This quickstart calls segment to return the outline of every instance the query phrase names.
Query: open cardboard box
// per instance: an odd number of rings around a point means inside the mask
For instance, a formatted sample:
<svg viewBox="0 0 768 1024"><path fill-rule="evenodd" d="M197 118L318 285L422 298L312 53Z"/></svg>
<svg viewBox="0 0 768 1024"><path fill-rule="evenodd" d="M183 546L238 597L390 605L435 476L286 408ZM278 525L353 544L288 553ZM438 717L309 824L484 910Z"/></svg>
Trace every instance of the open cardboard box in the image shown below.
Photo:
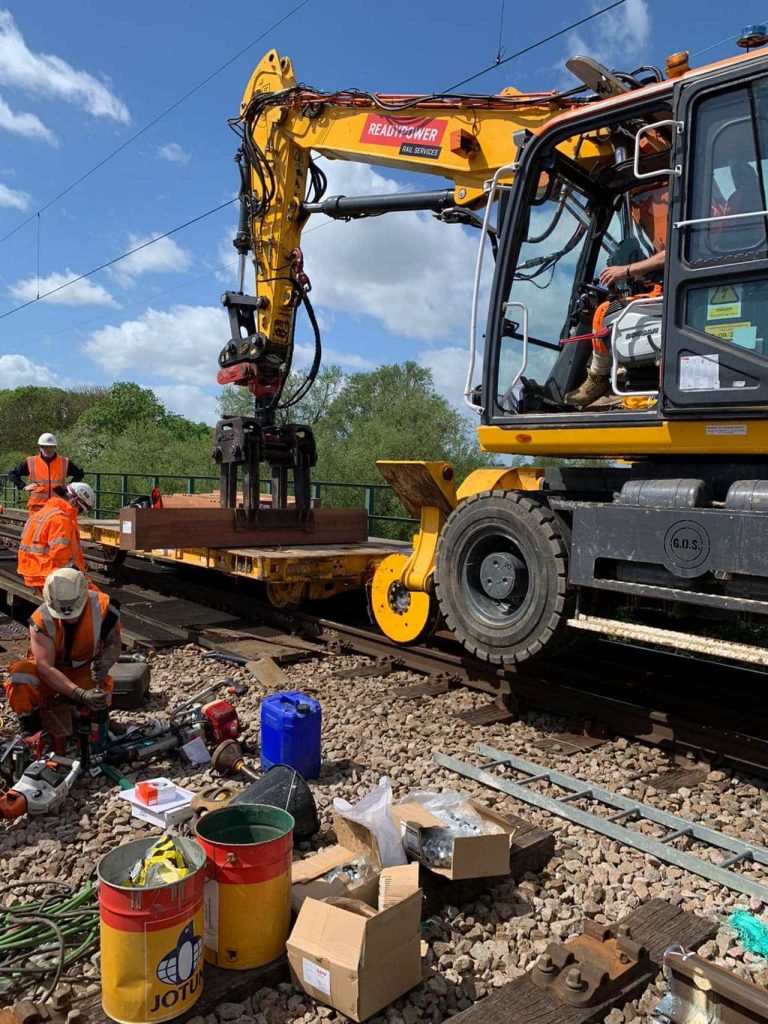
<svg viewBox="0 0 768 1024"><path fill-rule="evenodd" d="M501 827L502 833L454 838L452 846L451 866L447 868L430 867L429 870L448 879L454 880L498 876L510 873L510 846L516 827L505 818L478 801L468 800L470 804L481 817ZM407 828L414 829L417 833L424 828L445 828L445 824L417 803L400 803L392 806L391 814L402 836Z"/></svg>
<svg viewBox="0 0 768 1024"><path fill-rule="evenodd" d="M316 899L342 895L357 897L357 887L366 883L347 886L338 878L328 883L321 877L334 868L354 860L362 853L367 854L375 871L382 869L377 841L373 833L364 826L334 813L333 821L338 843L324 849L309 857L292 862L291 906L294 913L298 913L305 899L310 896Z"/></svg>
<svg viewBox="0 0 768 1024"><path fill-rule="evenodd" d="M288 956L292 974L299 985L312 997L335 1008L355 1021L364 1021L422 981L420 927L422 895L418 879L419 865L413 864L385 869L371 879L354 887L354 899L359 900L375 912L366 917L352 908L309 896L304 899L296 922L287 942ZM386 879L387 908L378 912L380 881Z"/></svg>

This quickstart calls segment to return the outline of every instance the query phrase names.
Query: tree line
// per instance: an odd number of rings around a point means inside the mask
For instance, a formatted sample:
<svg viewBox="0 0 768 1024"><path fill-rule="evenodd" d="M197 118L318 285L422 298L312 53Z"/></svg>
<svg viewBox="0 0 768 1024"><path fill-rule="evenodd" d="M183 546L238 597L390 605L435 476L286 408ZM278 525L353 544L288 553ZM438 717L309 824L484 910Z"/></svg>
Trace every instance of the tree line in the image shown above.
<svg viewBox="0 0 768 1024"><path fill-rule="evenodd" d="M459 480L490 459L479 448L470 424L435 388L430 370L412 362L382 366L373 371L346 374L335 364L322 369L311 391L297 405L280 413L285 420L311 425L317 439L318 463L313 475L315 480L362 484L382 483L375 466L376 459L420 459L452 461ZM35 452L37 438L44 430L56 433L61 453L69 456L90 475L94 473L124 473L142 477L130 485L137 490L149 490L152 475L218 477L217 468L211 457L212 427L168 411L153 391L131 382L118 382L111 386L70 389L31 386L0 390L0 472L7 472L24 457ZM218 406L222 415L251 415L253 404L247 388L222 388ZM325 505L362 504L360 491L326 491L321 496ZM403 509L391 493L377 494L376 514L402 516ZM301 372L285 386L288 396L303 379ZM184 490L187 482L181 478L176 484L164 484L166 491ZM213 490L217 485L200 483L199 490Z"/></svg>

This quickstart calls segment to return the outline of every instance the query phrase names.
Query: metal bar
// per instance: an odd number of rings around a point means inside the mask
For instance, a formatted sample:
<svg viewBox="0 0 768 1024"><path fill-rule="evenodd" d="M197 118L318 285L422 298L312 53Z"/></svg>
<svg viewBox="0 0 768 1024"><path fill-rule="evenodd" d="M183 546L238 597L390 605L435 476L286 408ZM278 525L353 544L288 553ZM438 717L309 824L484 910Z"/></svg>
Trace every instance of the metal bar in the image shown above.
<svg viewBox="0 0 768 1024"><path fill-rule="evenodd" d="M754 211L725 215L713 216L686 220L674 222L673 226L677 229L693 225L745 219L751 217L768 216L768 210Z"/></svg>
<svg viewBox="0 0 768 1024"><path fill-rule="evenodd" d="M435 753L432 758L435 763L464 777L471 779L593 831L600 833L621 843L652 855L663 861L715 882L725 887L757 898L763 901L768 900L768 886L736 874L695 856L666 846L659 841L594 814L574 807L525 788L516 783L441 753Z"/></svg>
<svg viewBox="0 0 768 1024"><path fill-rule="evenodd" d="M693 830L689 827L677 829L660 838L660 842L667 844L678 838L691 835L692 831Z"/></svg>
<svg viewBox="0 0 768 1024"><path fill-rule="evenodd" d="M550 772L541 772L543 773L533 775L530 777L519 781L519 785L526 786L538 781L545 780L549 780L550 776ZM501 760L485 765L484 767L490 767L496 765L506 764L507 760Z"/></svg>
<svg viewBox="0 0 768 1024"><path fill-rule="evenodd" d="M729 868L734 864L742 860L751 858L749 853L737 853L725 858L718 866L722 868Z"/></svg>
<svg viewBox="0 0 768 1024"><path fill-rule="evenodd" d="M615 813L615 814L608 816L606 820L611 821L619 821L634 814L640 813L635 809L627 809Z"/></svg>
<svg viewBox="0 0 768 1024"><path fill-rule="evenodd" d="M689 828L691 836L700 841L732 853L748 852L752 854L756 862L768 866L768 849L758 847L697 824L631 799L609 790L594 786L592 790L592 799L621 810L637 809L643 818L672 829ZM564 789L571 791L583 789L585 781L552 769L550 773L551 781ZM507 754L507 763L517 770L530 774L542 771L542 766ZM488 758L499 758L505 756L505 752L495 749L479 742L475 747L477 753Z"/></svg>
<svg viewBox="0 0 768 1024"><path fill-rule="evenodd" d="M572 792L563 797L557 798L563 803L576 800L585 797L591 797L592 793L592 789L586 789L579 792Z"/></svg>

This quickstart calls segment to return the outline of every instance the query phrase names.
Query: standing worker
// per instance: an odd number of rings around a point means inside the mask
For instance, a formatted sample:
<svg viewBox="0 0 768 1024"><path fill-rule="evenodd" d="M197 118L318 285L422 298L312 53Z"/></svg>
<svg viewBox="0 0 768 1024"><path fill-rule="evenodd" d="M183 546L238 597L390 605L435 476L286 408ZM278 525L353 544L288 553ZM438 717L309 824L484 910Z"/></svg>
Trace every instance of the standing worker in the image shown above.
<svg viewBox="0 0 768 1024"><path fill-rule="evenodd" d="M90 589L84 573L72 568L57 569L46 579L43 593L44 601L30 618L30 651L27 659L16 661L9 666L7 680L4 685L9 705L18 717L22 734L30 735L45 727L55 735L66 736L75 732L71 714L77 706L86 714L108 710L113 683L109 673L121 651L121 635L118 609L102 591Z"/></svg>
<svg viewBox="0 0 768 1024"><path fill-rule="evenodd" d="M53 496L28 517L21 535L17 564L17 571L26 584L41 594L46 578L56 569L71 566L83 572L85 566L78 525L78 514L93 508L95 497L92 488L85 482L76 482L64 487L55 486Z"/></svg>
<svg viewBox="0 0 768 1024"><path fill-rule="evenodd" d="M30 456L22 461L8 473L8 477L19 490L24 490L28 495L28 509L30 513L36 511L53 496L55 487L65 487L69 476L74 483L83 480L84 471L67 458L58 454L56 437L51 433L42 433L37 441L41 451L39 455ZM25 485L23 479L28 475L30 482Z"/></svg>

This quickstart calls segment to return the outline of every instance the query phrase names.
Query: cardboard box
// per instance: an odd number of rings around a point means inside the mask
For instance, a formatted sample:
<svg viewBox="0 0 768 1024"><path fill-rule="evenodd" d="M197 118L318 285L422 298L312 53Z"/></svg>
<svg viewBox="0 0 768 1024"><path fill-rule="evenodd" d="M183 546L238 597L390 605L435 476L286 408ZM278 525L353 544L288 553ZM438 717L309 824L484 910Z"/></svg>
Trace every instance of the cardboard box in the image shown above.
<svg viewBox="0 0 768 1024"><path fill-rule="evenodd" d="M510 846L515 827L506 819L478 801L470 800L470 804L481 817L501 827L502 833L454 838L452 848L451 866L447 868L431 867L427 869L450 880L500 876L510 873ZM400 832L404 834L406 827L415 829L417 833L422 829L445 828L445 824L427 811L419 803L403 803L392 805L392 816Z"/></svg>
<svg viewBox="0 0 768 1024"><path fill-rule="evenodd" d="M376 872L382 869L376 837L364 826L334 814L333 820L338 842L305 859L294 861L292 868L291 906L294 913L298 913L305 899L309 897L320 899L341 895L356 896L356 885L346 886L339 878L327 883L322 876L334 868L354 860L363 853L367 854Z"/></svg>
<svg viewBox="0 0 768 1024"><path fill-rule="evenodd" d="M333 901L306 897L287 943L288 957L294 979L308 994L358 1022L367 1019L421 982L421 916L422 894L418 881L418 864L387 868L371 880L355 887L354 897L372 910L371 916L364 916L345 906L334 905ZM390 901L395 890L400 899L378 912L380 881L382 877L389 877L392 883L388 887Z"/></svg>

